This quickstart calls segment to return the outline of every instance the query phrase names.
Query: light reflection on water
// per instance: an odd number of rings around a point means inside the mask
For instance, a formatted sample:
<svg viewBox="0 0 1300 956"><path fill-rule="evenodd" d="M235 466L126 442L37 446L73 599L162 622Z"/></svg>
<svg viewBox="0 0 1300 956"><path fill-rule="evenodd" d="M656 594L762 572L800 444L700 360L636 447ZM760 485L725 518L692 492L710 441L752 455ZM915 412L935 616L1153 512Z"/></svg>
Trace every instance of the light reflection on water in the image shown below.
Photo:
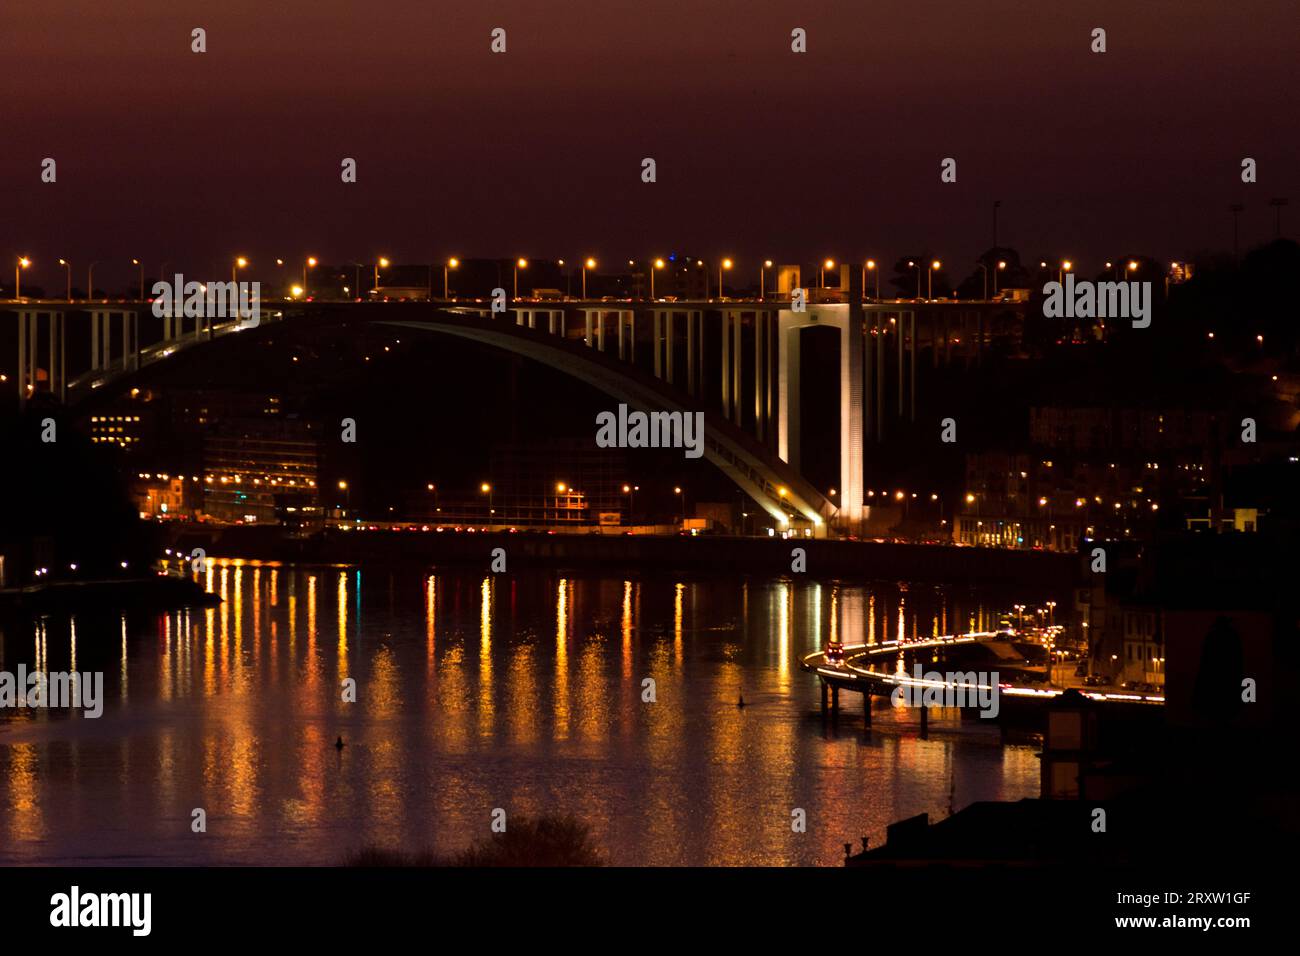
<svg viewBox="0 0 1300 956"><path fill-rule="evenodd" d="M571 814L591 825L595 841L615 864L836 864L862 834L880 844L887 823L924 811L936 819L975 800L1036 796L1039 767L1031 745L1001 745L995 731L942 714L923 741L910 715L876 711L872 735L863 734L858 695L844 694L845 716L836 728L817 717L818 687L796 661L835 637L850 643L887 636L944 633L950 621L981 629L996 624L996 614L975 596L940 589L737 577L698 579L528 573L496 576L240 564L212 565L195 578L225 599L220 607L146 616L105 614L49 619L0 636L0 670L40 667L104 671L105 713L98 721L60 711L0 710L0 863L337 863L365 844L454 852L488 831L490 812ZM808 833L790 832L794 808L806 810ZM207 834L191 833L191 811L207 813ZM357 702L344 703L342 687L355 679Z"/></svg>

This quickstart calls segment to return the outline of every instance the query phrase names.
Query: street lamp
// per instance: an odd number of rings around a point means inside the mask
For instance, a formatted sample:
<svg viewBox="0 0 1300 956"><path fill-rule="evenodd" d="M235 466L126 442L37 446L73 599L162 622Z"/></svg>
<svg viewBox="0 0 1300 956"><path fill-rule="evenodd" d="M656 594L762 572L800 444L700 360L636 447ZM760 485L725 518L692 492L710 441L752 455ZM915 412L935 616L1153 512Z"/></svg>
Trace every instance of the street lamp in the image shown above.
<svg viewBox="0 0 1300 956"><path fill-rule="evenodd" d="M60 258L57 263L65 268L67 280L67 299L70 303L72 301L71 290L71 273L70 264L67 260Z"/></svg>
<svg viewBox="0 0 1300 956"><path fill-rule="evenodd" d="M458 268L460 263L457 257L450 257L444 264L444 299L450 299L449 290L449 270Z"/></svg>
<svg viewBox="0 0 1300 956"><path fill-rule="evenodd" d="M639 486L628 484L623 484L622 489L623 493L629 496L628 516L630 521L634 513L634 508L635 492L639 490Z"/></svg>
<svg viewBox="0 0 1300 956"><path fill-rule="evenodd" d="M340 480L338 483L339 490L343 490L345 493L345 512L350 512L350 484L345 480Z"/></svg>
<svg viewBox="0 0 1300 956"><path fill-rule="evenodd" d="M304 295L305 289L300 285L295 284L295 285L291 287L291 298L298 299Z"/></svg>
<svg viewBox="0 0 1300 956"><path fill-rule="evenodd" d="M1061 262L1061 267L1058 271L1058 282L1063 284L1063 278L1065 273L1071 271L1073 264L1070 260L1066 259Z"/></svg>
<svg viewBox="0 0 1300 956"><path fill-rule="evenodd" d="M681 500L681 515L683 526L686 519L686 495L684 489L680 486L674 486L674 494L680 496Z"/></svg>
<svg viewBox="0 0 1300 956"><path fill-rule="evenodd" d="M132 265L137 266L139 270L140 302L145 301L144 290L144 283L143 266L142 261L137 258L133 258L131 261Z"/></svg>
<svg viewBox="0 0 1300 956"><path fill-rule="evenodd" d="M597 265L596 259L588 256L583 263L581 272L582 292L582 297L585 301L587 297L587 289L586 278L588 269L595 269Z"/></svg>
<svg viewBox="0 0 1300 956"><path fill-rule="evenodd" d="M1007 265L1006 260L999 260L997 264L997 271L994 272L993 277L993 291L995 298L997 295L997 282L998 278L997 273L999 271L1004 271Z"/></svg>
<svg viewBox="0 0 1300 956"><path fill-rule="evenodd" d="M656 270L663 270L666 266L665 260L661 258L657 258L653 261L649 279L650 299L653 303L655 299L655 288L654 286L655 278L654 274Z"/></svg>
<svg viewBox="0 0 1300 956"><path fill-rule="evenodd" d="M513 298L518 299L518 271L528 267L528 261L521 257L515 261L514 272Z"/></svg>
<svg viewBox="0 0 1300 956"><path fill-rule="evenodd" d="M249 263L246 257L238 256L233 260L232 267L232 283L237 283L237 270L248 266Z"/></svg>
<svg viewBox="0 0 1300 956"><path fill-rule="evenodd" d="M302 286L304 294L309 287L308 282L308 269L317 267L318 261L315 256L308 256L304 262Z"/></svg>
<svg viewBox="0 0 1300 956"><path fill-rule="evenodd" d="M932 261L927 273L927 300L933 299L932 290L932 281L933 273L941 268L941 262L937 259Z"/></svg>
<svg viewBox="0 0 1300 956"><path fill-rule="evenodd" d="M764 260L760 269L760 301L765 300L765 270L773 267L773 261L769 259Z"/></svg>
<svg viewBox="0 0 1300 956"><path fill-rule="evenodd" d="M374 265L374 288L377 298L380 287L380 268L386 268L390 265L390 261L382 255Z"/></svg>
<svg viewBox="0 0 1300 956"><path fill-rule="evenodd" d="M493 499L493 488L491 484L487 482L483 482L480 486L480 492L488 496L489 510L489 515L494 514Z"/></svg>
<svg viewBox="0 0 1300 956"><path fill-rule="evenodd" d="M92 261L88 267L88 279L86 292L88 300L93 299L93 270L98 261Z"/></svg>
<svg viewBox="0 0 1300 956"><path fill-rule="evenodd" d="M917 284L916 299L920 300L920 267L918 263L913 260L908 260L907 265L908 268L913 268L916 273Z"/></svg>
<svg viewBox="0 0 1300 956"><path fill-rule="evenodd" d="M825 272L828 270L833 270L835 266L835 263L833 259L828 258L821 264L821 268L819 272L819 287L824 290L825 288Z"/></svg>
<svg viewBox="0 0 1300 956"><path fill-rule="evenodd" d="M729 258L723 258L719 264L719 273L718 292L719 300L723 299L723 274L724 270L730 270L733 266L733 261Z"/></svg>
<svg viewBox="0 0 1300 956"><path fill-rule="evenodd" d="M30 267L31 261L27 256L22 256L17 259L15 270L15 300L21 300L21 290L20 286L21 274L21 270Z"/></svg>
<svg viewBox="0 0 1300 956"><path fill-rule="evenodd" d="M867 281L867 272L871 272L875 274L875 299L879 300L880 296L879 283L879 271L877 268L877 264L874 259L867 259L863 266L862 281L862 293L865 298Z"/></svg>

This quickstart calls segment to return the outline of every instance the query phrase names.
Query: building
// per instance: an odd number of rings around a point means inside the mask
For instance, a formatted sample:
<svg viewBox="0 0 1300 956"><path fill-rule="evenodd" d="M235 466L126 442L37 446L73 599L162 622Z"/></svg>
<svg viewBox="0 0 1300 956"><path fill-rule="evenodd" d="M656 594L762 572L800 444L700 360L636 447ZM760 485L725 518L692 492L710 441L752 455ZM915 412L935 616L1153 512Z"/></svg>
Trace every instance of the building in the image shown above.
<svg viewBox="0 0 1300 956"><path fill-rule="evenodd" d="M208 434L203 441L204 513L215 520L248 523L279 523L288 509L320 508L318 485L322 444L315 424L296 418L254 418L228 422Z"/></svg>
<svg viewBox="0 0 1300 956"><path fill-rule="evenodd" d="M138 473L132 487L132 495L140 515L144 519L162 520L189 517L194 510L201 505L198 476L146 473Z"/></svg>
<svg viewBox="0 0 1300 956"><path fill-rule="evenodd" d="M588 441L572 440L541 443L527 442L495 445L490 453L489 472L492 517L495 522L525 525L562 525L612 523L616 514L618 523L626 523L635 492L629 484L624 456L609 449L599 449Z"/></svg>
<svg viewBox="0 0 1300 956"><path fill-rule="evenodd" d="M112 411L101 414L92 415L89 420L89 429L91 441L96 444L110 444L129 450L137 448L144 436L144 425L141 414L132 412Z"/></svg>

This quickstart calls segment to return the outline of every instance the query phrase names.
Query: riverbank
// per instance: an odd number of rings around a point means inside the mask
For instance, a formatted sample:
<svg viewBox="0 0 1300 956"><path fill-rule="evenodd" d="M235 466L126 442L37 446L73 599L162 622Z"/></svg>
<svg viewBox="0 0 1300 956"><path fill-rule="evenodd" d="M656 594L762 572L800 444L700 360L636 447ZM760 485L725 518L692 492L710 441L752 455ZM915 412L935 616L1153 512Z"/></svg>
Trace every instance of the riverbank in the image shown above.
<svg viewBox="0 0 1300 956"><path fill-rule="evenodd" d="M46 613L105 608L159 610L187 607L209 607L220 603L220 597L209 594L198 584L192 580L154 575L148 577L48 583L25 588L0 590L0 613Z"/></svg>
<svg viewBox="0 0 1300 956"><path fill-rule="evenodd" d="M716 536L562 535L496 532L348 531L328 530L309 537L289 537L276 528L242 526L220 527L178 527L170 542L173 551L186 555L200 547L208 556L325 564L407 563L492 570L495 549L504 550L505 570L515 567L654 570L686 572L732 571L770 575L805 573L809 575L941 583L1008 584L1070 588L1078 571L1077 556L1050 552L873 542Z"/></svg>

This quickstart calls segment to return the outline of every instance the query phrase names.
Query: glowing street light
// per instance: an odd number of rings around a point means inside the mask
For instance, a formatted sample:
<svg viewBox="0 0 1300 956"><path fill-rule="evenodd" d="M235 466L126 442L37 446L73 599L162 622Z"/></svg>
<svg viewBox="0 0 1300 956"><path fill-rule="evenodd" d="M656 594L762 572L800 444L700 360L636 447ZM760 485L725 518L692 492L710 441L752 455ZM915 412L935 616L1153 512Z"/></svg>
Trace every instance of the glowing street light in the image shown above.
<svg viewBox="0 0 1300 956"><path fill-rule="evenodd" d="M132 258L131 264L138 267L139 271L139 277L140 299L141 302L145 301L143 266L142 261L137 258Z"/></svg>
<svg viewBox="0 0 1300 956"><path fill-rule="evenodd" d="M21 290L20 286L21 276L21 270L30 267L31 263L30 257L22 256L17 259L15 270L15 300L21 300Z"/></svg>
<svg viewBox="0 0 1300 956"><path fill-rule="evenodd" d="M867 259L863 265L862 278L862 285L863 295L865 296L867 281L867 272L871 272L875 274L875 299L879 300L880 296L879 283L880 279L876 261L873 259Z"/></svg>
<svg viewBox="0 0 1300 956"><path fill-rule="evenodd" d="M581 280L582 284L582 297L585 301L587 297L587 289L586 278L588 269L594 270L597 266L597 261L591 257L587 257L583 263L582 270L582 276Z"/></svg>
<svg viewBox="0 0 1300 956"><path fill-rule="evenodd" d="M760 268L760 301L765 300L765 271L773 267L773 261L770 259L765 259Z"/></svg>
<svg viewBox="0 0 1300 956"><path fill-rule="evenodd" d="M723 276L724 270L731 270L734 264L732 259L728 258L724 258L719 262L718 277L718 296L720 301L723 297Z"/></svg>
<svg viewBox="0 0 1300 956"><path fill-rule="evenodd" d="M308 256L304 262L303 270L302 287L305 292L308 287L308 269L317 267L318 261L315 256Z"/></svg>
<svg viewBox="0 0 1300 956"><path fill-rule="evenodd" d="M460 264L459 258L451 257L444 264L444 299L450 299L449 290L449 270L458 268Z"/></svg>
<svg viewBox="0 0 1300 956"><path fill-rule="evenodd" d="M291 296L296 299L300 298L304 295L305 289L300 285L295 285L291 289Z"/></svg>
<svg viewBox="0 0 1300 956"><path fill-rule="evenodd" d="M71 290L71 271L70 264L67 260L60 258L57 263L65 268L67 279L67 299L70 303L72 301Z"/></svg>
<svg viewBox="0 0 1300 956"><path fill-rule="evenodd" d="M660 258L656 258L653 262L649 277L650 287L650 297L651 301L655 301L655 291L654 284L655 278L654 274L656 270L661 270L666 267L666 263L664 259Z"/></svg>
<svg viewBox="0 0 1300 956"><path fill-rule="evenodd" d="M515 261L514 270L513 298L518 299L518 273L520 269L526 269L528 266L528 260L521 257Z"/></svg>
<svg viewBox="0 0 1300 956"><path fill-rule="evenodd" d="M932 299L932 281L933 273L941 268L942 264L939 260L935 259L931 263L927 273L927 299Z"/></svg>
<svg viewBox="0 0 1300 956"><path fill-rule="evenodd" d="M480 486L480 492L488 496L489 514L494 514L493 499L494 488L489 482L483 482Z"/></svg>
<svg viewBox="0 0 1300 956"><path fill-rule="evenodd" d="M249 260L243 256L237 256L232 263L232 283L237 283L237 270L245 268L249 265Z"/></svg>
<svg viewBox="0 0 1300 956"><path fill-rule="evenodd" d="M374 266L374 288L377 294L380 287L380 268L389 268L390 262L388 257L380 256Z"/></svg>
<svg viewBox="0 0 1300 956"><path fill-rule="evenodd" d="M819 273L819 287L825 290L825 272L834 269L835 263L833 259L827 257L821 265Z"/></svg>

